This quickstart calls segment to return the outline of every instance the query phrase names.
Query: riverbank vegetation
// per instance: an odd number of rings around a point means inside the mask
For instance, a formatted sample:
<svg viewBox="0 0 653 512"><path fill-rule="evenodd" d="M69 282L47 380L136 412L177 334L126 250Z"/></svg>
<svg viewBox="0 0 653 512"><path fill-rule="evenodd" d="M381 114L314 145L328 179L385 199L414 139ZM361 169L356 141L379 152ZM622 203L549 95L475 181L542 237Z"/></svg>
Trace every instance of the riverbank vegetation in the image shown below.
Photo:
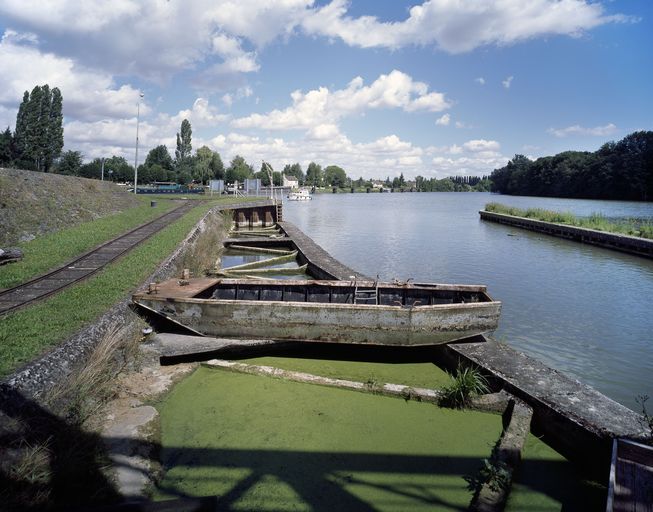
<svg viewBox="0 0 653 512"><path fill-rule="evenodd" d="M92 321L126 296L143 282L156 268L164 258L174 250L211 206L203 204L196 207L179 220L153 236L142 244L89 279L71 287L43 301L5 316L0 323L0 376L5 376L51 347L56 345Z"/></svg>
<svg viewBox="0 0 653 512"><path fill-rule="evenodd" d="M522 209L493 202L489 203L485 206L485 211L549 222L562 224L601 231L622 234L644 238L653 239L653 222L633 219L612 220L605 217L599 213L595 213L586 218L576 216L568 212L558 212L537 208Z"/></svg>
<svg viewBox="0 0 653 512"><path fill-rule="evenodd" d="M649 201L653 200L653 131L639 131L629 135L620 141L606 143L596 152L567 151L553 156L543 157L533 161L522 155L516 155L506 166L494 170L491 175L492 191L513 195L543 196L598 199L642 200Z"/></svg>

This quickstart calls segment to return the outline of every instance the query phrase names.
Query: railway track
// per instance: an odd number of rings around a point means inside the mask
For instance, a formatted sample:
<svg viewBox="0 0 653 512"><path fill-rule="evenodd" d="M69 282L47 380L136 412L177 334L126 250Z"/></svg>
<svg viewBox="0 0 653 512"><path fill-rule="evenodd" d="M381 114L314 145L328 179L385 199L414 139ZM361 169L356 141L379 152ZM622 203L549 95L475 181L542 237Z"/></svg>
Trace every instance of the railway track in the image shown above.
<svg viewBox="0 0 653 512"><path fill-rule="evenodd" d="M96 273L110 263L132 249L145 240L181 217L199 203L193 201L189 201L169 212L124 234L105 243L83 254L62 267L17 286L0 291L0 316L37 301L56 293Z"/></svg>

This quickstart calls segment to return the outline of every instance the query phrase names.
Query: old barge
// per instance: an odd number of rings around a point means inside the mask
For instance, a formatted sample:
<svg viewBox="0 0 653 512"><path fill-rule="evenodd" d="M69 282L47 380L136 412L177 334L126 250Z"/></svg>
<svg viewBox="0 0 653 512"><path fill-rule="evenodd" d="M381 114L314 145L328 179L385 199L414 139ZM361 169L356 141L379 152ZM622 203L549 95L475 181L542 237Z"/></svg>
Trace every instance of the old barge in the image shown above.
<svg viewBox="0 0 653 512"><path fill-rule="evenodd" d="M167 319L199 335L211 336L405 346L437 345L496 330L502 303L492 300L484 286L414 283L386 283L375 281L259 280L241 279L198 278L186 280L170 280L136 293L132 302L146 311Z"/></svg>

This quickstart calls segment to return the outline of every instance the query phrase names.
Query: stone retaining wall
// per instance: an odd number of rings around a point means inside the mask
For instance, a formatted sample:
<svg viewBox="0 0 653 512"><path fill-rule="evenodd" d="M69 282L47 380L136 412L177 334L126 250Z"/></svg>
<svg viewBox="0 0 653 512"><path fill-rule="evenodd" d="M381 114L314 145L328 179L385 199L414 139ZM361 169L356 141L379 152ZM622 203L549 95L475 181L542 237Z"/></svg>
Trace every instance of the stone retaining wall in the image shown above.
<svg viewBox="0 0 653 512"><path fill-rule="evenodd" d="M561 224L541 221L492 212L480 211L481 219L555 236L605 248L616 250L649 258L653 258L653 240L630 236L621 234L611 233Z"/></svg>

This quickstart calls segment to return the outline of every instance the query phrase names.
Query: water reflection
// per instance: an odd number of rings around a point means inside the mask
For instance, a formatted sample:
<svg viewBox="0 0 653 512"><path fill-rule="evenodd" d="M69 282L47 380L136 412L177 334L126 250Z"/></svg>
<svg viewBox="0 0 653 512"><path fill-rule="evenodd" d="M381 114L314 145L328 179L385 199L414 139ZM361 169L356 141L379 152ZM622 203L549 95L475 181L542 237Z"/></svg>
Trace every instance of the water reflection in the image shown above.
<svg viewBox="0 0 653 512"><path fill-rule="evenodd" d="M504 304L498 337L554 367L593 386L623 404L636 408L635 397L643 392L653 396L653 307L653 261L535 233L481 221L477 212L488 202L495 201L519 207L533 207L569 211L581 216L599 212L609 217L653 218L653 203L599 201L499 196L480 193L407 193L401 194L358 194L316 195L309 205L284 203L284 215L339 260L364 273L385 279L410 277L426 281L488 284L490 293Z"/></svg>

